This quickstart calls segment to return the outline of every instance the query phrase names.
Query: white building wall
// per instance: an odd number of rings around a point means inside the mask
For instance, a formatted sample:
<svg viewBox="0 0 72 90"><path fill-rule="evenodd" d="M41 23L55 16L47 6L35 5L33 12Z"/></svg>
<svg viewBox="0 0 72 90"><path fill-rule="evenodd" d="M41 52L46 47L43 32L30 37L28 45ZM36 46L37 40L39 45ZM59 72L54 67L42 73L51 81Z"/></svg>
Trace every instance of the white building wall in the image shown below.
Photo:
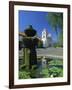
<svg viewBox="0 0 72 90"><path fill-rule="evenodd" d="M47 36L47 32L45 28L42 32L42 35L43 47L48 47Z"/></svg>
<svg viewBox="0 0 72 90"><path fill-rule="evenodd" d="M52 41L51 34L48 34L46 29L45 29L42 31L42 35L43 47L47 47L51 46Z"/></svg>

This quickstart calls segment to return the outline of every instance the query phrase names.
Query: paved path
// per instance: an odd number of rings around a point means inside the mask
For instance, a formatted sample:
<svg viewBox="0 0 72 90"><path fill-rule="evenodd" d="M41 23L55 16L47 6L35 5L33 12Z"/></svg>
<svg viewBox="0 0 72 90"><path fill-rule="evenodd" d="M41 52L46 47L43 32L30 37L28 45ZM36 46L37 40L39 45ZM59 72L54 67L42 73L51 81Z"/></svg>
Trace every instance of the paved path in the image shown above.
<svg viewBox="0 0 72 90"><path fill-rule="evenodd" d="M56 58L63 59L63 48L54 48L50 47L52 48L39 49L35 49L37 50L37 55L38 57L43 56L45 56L51 58Z"/></svg>

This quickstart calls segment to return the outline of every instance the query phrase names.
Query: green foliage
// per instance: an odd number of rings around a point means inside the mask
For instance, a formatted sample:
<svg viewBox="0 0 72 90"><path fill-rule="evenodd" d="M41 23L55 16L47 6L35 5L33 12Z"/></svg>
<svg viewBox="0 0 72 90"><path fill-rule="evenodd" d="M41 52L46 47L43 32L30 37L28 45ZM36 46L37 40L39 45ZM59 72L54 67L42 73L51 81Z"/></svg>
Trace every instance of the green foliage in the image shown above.
<svg viewBox="0 0 72 90"><path fill-rule="evenodd" d="M62 68L63 64L63 60L55 59L53 59L53 60L49 62L49 66L50 66L49 70L49 74L52 75L54 76L52 77L62 77L63 75L63 66ZM60 67L59 68L59 66L60 66Z"/></svg>
<svg viewBox="0 0 72 90"><path fill-rule="evenodd" d="M63 75L63 70L61 68L55 67L53 67L49 69L50 74L54 75L52 76L55 77L62 77Z"/></svg>
<svg viewBox="0 0 72 90"><path fill-rule="evenodd" d="M63 46L63 32L62 30L59 34L59 44L62 48Z"/></svg>
<svg viewBox="0 0 72 90"><path fill-rule="evenodd" d="M38 74L37 76L37 70L39 69L32 69L30 73L31 78L37 78Z"/></svg>
<svg viewBox="0 0 72 90"><path fill-rule="evenodd" d="M31 78L37 78L38 76L38 69L37 65L32 65L32 70L31 68L30 74Z"/></svg>
<svg viewBox="0 0 72 90"><path fill-rule="evenodd" d="M24 70L26 67L26 65L24 64L22 65L20 65L20 70Z"/></svg>
<svg viewBox="0 0 72 90"><path fill-rule="evenodd" d="M59 39L60 40L56 43L54 43L53 47L57 48L58 47L63 47L63 41Z"/></svg>
<svg viewBox="0 0 72 90"><path fill-rule="evenodd" d="M52 26L55 31L57 27L61 28L62 30L63 26L63 14L61 13L55 13L57 12L53 13L55 12L49 12L47 16L48 21L51 26Z"/></svg>
<svg viewBox="0 0 72 90"><path fill-rule="evenodd" d="M29 66L21 65L21 68L19 72L19 78L22 79L32 78L36 78L37 76L37 74L38 70L36 65L33 65L31 70L27 67Z"/></svg>
<svg viewBox="0 0 72 90"><path fill-rule="evenodd" d="M24 64L20 66L19 75L19 79L26 79L30 78L30 72L28 66L27 66Z"/></svg>
<svg viewBox="0 0 72 90"><path fill-rule="evenodd" d="M37 65L32 65L32 70L33 70L37 69Z"/></svg>
<svg viewBox="0 0 72 90"><path fill-rule="evenodd" d="M19 79L26 79L30 78L30 72L24 71L19 71Z"/></svg>
<svg viewBox="0 0 72 90"><path fill-rule="evenodd" d="M53 46L56 48L58 46L57 42L56 44L55 42Z"/></svg>
<svg viewBox="0 0 72 90"><path fill-rule="evenodd" d="M20 71L29 71L29 66L26 66L25 64L20 66Z"/></svg>
<svg viewBox="0 0 72 90"><path fill-rule="evenodd" d="M54 78L55 77L63 77L63 60L55 59L52 60L51 58L50 60L48 59L47 67L44 68L40 67L40 68L36 65L32 65L32 69L29 69L29 66L23 65L20 66L19 75L19 79L23 79L34 78L47 78L51 77L52 74Z"/></svg>
<svg viewBox="0 0 72 90"><path fill-rule="evenodd" d="M49 76L48 68L44 68L46 69L42 69L42 72L41 70L40 75L44 78L50 77Z"/></svg>
<svg viewBox="0 0 72 90"><path fill-rule="evenodd" d="M47 16L48 23L52 26L52 30L54 30L56 32L58 44L59 42L62 47L63 42L63 14L62 13L58 13L54 12L56 13L53 12L49 12ZM59 28L59 29L58 30L58 28ZM59 32L59 33L58 34L58 32Z"/></svg>
<svg viewBox="0 0 72 90"><path fill-rule="evenodd" d="M50 60L49 65L63 65L63 60L60 60L56 59L55 61L55 59L51 61Z"/></svg>

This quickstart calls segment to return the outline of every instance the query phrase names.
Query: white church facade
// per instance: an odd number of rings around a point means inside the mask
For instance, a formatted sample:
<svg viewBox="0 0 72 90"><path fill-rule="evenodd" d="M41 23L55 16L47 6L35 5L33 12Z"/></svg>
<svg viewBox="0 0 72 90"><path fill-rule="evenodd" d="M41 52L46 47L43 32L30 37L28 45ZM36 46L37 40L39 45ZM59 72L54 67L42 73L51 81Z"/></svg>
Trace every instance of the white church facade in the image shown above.
<svg viewBox="0 0 72 90"><path fill-rule="evenodd" d="M42 32L42 35L43 47L47 48L45 47L51 47L52 45L52 38L50 32L49 34L45 28Z"/></svg>

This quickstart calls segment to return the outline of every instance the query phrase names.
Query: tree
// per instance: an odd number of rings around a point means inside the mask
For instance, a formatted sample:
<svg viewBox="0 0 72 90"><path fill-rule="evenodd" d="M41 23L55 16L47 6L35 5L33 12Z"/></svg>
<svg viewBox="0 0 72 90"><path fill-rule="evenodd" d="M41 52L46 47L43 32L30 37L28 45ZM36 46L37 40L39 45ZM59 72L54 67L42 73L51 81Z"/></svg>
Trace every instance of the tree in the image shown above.
<svg viewBox="0 0 72 90"><path fill-rule="evenodd" d="M57 43L60 37L61 39L62 37L61 41L62 43L63 41L62 42L63 38L62 34L63 36L63 14L62 13L50 12L49 12L47 16L48 21L50 25L51 25L53 30L56 32L57 38Z"/></svg>

